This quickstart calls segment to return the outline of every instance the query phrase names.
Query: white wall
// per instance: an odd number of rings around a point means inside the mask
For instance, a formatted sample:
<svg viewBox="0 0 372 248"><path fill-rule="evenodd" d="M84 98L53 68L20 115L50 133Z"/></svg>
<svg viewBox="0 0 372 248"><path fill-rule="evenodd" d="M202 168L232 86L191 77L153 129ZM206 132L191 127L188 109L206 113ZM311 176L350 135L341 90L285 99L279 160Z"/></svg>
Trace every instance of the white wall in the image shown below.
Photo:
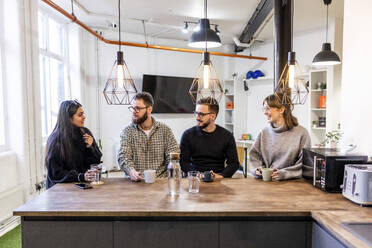
<svg viewBox="0 0 372 248"><path fill-rule="evenodd" d="M104 155L103 160L107 167L111 168L116 164L115 155L115 144L119 142L119 137L121 130L131 122L131 115L126 106L119 106L107 105L102 94L103 88L116 58L116 53L119 46L108 45L100 41L99 42L84 30L83 35L83 43L86 50L84 57L85 64L84 71L86 83L84 91L84 104L87 115L87 127L91 129L97 139L101 137ZM202 55L195 54L122 46L124 57L138 90L142 90L142 80L143 74L150 74L174 76L189 77L193 77L202 59ZM184 130L195 125L195 120L193 114L154 114L153 116L159 121L166 123L172 130L178 142ZM223 57L215 56L210 56L221 81L223 80L225 70ZM185 47L187 41L165 40L156 40L149 43L163 44L176 47ZM143 42L143 36L130 34L125 34L125 40L130 41ZM116 39L117 33L108 32L103 34L106 38ZM217 124L222 123L221 114L217 119ZM99 80L99 90L97 90L97 80ZM97 65L97 56L99 62Z"/></svg>
<svg viewBox="0 0 372 248"><path fill-rule="evenodd" d="M372 20L371 12L372 8L372 1L368 0L345 0L344 17L343 55L342 74L342 89L341 96L342 100L341 109L341 125L344 132L343 148L350 144L356 144L361 152L372 156L372 148L371 144L372 136L372 131L371 127L372 119L371 100L372 84L371 79L372 33L368 31Z"/></svg>

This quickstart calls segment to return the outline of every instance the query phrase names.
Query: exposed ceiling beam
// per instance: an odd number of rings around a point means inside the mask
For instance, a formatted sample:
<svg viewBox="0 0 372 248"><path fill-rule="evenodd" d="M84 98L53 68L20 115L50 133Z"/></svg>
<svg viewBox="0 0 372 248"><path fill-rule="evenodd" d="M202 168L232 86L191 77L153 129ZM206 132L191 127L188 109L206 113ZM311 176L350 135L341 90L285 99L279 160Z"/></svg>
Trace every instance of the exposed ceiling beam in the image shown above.
<svg viewBox="0 0 372 248"><path fill-rule="evenodd" d="M263 27L261 26L266 25L266 24L271 18L273 14L273 10L274 4L273 0L261 0L244 29L239 38L240 43L245 43L249 44L254 40L258 38L258 37L254 35L259 31L261 31ZM240 51L244 50L244 47L236 46L235 50Z"/></svg>

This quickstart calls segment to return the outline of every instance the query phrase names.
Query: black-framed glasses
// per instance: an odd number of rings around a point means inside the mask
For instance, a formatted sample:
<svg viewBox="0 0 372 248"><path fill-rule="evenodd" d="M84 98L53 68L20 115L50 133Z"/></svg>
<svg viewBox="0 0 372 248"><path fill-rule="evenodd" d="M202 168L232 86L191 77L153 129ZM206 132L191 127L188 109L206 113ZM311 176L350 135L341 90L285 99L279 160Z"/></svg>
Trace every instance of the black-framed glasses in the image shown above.
<svg viewBox="0 0 372 248"><path fill-rule="evenodd" d="M212 114L212 112L205 113L194 111L194 115L202 118L206 116L207 115Z"/></svg>
<svg viewBox="0 0 372 248"><path fill-rule="evenodd" d="M139 107L135 106L137 107L130 106L129 105L128 110L133 113L135 112L138 113L139 112L143 109L146 109L150 106L143 107Z"/></svg>

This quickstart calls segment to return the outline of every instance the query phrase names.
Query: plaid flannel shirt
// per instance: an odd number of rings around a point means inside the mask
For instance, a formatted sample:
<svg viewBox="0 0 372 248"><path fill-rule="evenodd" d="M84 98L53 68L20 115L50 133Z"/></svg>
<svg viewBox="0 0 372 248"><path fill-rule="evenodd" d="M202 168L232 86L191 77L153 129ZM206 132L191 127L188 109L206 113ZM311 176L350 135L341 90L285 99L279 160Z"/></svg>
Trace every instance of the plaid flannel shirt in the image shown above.
<svg viewBox="0 0 372 248"><path fill-rule="evenodd" d="M120 148L118 152L118 163L125 173L129 175L129 171L133 168L142 173L144 170L155 169L157 177L167 177L167 166L170 160L170 153L176 152L180 152L179 147L171 130L167 125L156 121L153 117L153 127L148 138L144 131L136 124L132 124L123 129L120 135L121 139L120 144Z"/></svg>

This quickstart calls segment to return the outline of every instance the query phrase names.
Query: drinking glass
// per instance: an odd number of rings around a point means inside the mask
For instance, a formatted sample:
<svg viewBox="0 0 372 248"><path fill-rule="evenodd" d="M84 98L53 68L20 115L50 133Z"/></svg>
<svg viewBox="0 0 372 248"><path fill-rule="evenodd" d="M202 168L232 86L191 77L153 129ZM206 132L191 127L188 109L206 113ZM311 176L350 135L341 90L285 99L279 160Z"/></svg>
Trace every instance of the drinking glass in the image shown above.
<svg viewBox="0 0 372 248"><path fill-rule="evenodd" d="M94 173L94 181L93 179L92 184L102 184L101 178L102 164L93 164L89 166L91 167L90 168Z"/></svg>
<svg viewBox="0 0 372 248"><path fill-rule="evenodd" d="M188 172L188 176L189 188L189 192L192 193L199 193L200 176L200 172L198 171L190 171Z"/></svg>

